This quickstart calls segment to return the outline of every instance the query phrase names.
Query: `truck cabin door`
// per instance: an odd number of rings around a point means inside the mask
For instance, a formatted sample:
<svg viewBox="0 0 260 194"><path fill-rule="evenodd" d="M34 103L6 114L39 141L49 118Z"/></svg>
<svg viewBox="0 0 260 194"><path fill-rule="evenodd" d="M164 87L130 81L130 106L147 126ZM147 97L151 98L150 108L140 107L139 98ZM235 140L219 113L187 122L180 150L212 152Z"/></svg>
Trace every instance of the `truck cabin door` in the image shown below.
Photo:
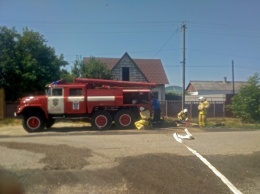
<svg viewBox="0 0 260 194"><path fill-rule="evenodd" d="M51 88L48 93L48 113L51 114L64 114L64 89L62 88Z"/></svg>
<svg viewBox="0 0 260 194"><path fill-rule="evenodd" d="M86 113L86 104L83 87L79 87L75 88L69 88L68 95L67 99L65 100L66 114L82 114Z"/></svg>

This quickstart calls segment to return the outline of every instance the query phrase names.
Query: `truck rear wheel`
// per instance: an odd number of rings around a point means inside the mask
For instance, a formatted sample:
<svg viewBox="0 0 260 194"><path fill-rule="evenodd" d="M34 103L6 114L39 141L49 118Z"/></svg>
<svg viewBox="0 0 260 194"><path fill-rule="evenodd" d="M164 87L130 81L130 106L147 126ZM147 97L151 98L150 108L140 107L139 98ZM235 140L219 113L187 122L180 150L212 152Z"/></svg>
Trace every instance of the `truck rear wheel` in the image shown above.
<svg viewBox="0 0 260 194"><path fill-rule="evenodd" d="M135 119L133 112L129 110L121 110L117 112L115 116L114 120L116 124L117 128L121 128L125 129L128 128L132 128L134 124L135 120L134 117Z"/></svg>
<svg viewBox="0 0 260 194"><path fill-rule="evenodd" d="M92 115L91 119L91 123L92 127L94 127L96 129L102 130L109 129L111 127L112 121L112 117L109 112L101 110L100 110L96 112Z"/></svg>
<svg viewBox="0 0 260 194"><path fill-rule="evenodd" d="M23 127L26 131L30 133L34 132L38 132L44 129L45 125L44 118L39 114L40 115L36 114L34 115L24 116L23 122L22 123Z"/></svg>

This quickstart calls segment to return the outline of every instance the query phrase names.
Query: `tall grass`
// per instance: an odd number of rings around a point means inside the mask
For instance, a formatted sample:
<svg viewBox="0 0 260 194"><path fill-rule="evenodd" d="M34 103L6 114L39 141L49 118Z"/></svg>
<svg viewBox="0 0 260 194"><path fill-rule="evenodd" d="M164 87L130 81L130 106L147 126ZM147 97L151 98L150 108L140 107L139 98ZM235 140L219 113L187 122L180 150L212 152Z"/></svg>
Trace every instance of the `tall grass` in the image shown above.
<svg viewBox="0 0 260 194"><path fill-rule="evenodd" d="M245 123L240 120L241 119L235 118L208 118L207 121L207 126L212 127L232 128L237 128L254 129L260 129L260 124L258 123Z"/></svg>
<svg viewBox="0 0 260 194"><path fill-rule="evenodd" d="M258 123L243 123L240 119L236 118L225 118L221 117L223 118L207 118L206 123L206 127L215 128L236 128L253 129L260 129L260 124ZM177 118L169 117L165 117L164 120L167 125L171 125L171 123L173 123L177 121ZM194 127L196 127L198 123L198 119L197 118L194 118L190 119L190 121Z"/></svg>
<svg viewBox="0 0 260 194"><path fill-rule="evenodd" d="M22 122L21 119L6 118L4 119L0 119L0 127L6 126L10 126L21 125Z"/></svg>
<svg viewBox="0 0 260 194"><path fill-rule="evenodd" d="M254 129L260 129L260 124L254 123L243 123L240 119L236 118L207 118L206 127L215 128L235 128ZM21 125L22 123L21 119L7 118L5 119L1 119L0 122L0 127L9 126ZM176 122L178 119L174 117L164 117L163 127L177 127ZM193 127L197 127L198 120L196 118L192 118L190 121L193 125ZM73 122L73 123L77 122L81 123L84 121L73 121L65 120L61 122Z"/></svg>

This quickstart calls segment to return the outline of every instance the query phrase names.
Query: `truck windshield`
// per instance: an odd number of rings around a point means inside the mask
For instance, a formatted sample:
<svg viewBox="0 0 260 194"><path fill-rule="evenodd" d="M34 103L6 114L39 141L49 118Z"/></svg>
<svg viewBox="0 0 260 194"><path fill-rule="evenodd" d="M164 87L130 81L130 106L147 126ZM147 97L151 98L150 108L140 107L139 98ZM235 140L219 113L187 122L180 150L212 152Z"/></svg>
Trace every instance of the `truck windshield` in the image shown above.
<svg viewBox="0 0 260 194"><path fill-rule="evenodd" d="M63 89L61 88L46 88L45 93L47 96L62 96L63 94Z"/></svg>

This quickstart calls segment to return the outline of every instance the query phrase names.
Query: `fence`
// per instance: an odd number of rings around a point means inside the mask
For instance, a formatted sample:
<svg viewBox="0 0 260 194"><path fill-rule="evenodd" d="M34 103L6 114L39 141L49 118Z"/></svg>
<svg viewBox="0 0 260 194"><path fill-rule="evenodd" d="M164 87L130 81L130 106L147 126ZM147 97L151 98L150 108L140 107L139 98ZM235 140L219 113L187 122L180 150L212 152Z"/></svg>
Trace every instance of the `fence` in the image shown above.
<svg viewBox="0 0 260 194"><path fill-rule="evenodd" d="M182 107L182 101L178 100L173 100L171 101L162 101L160 102L162 115L172 117L177 117L177 114L181 111ZM221 117L231 116L229 112L226 109L226 102L222 101L211 101L207 116L208 118ZM5 103L5 109L4 113L6 118L10 118L14 117L14 113L18 104L18 102L12 102L8 101L6 102ZM185 103L185 108L188 109L191 118L194 118L198 116L198 101L189 101Z"/></svg>
<svg viewBox="0 0 260 194"><path fill-rule="evenodd" d="M4 114L5 112L5 118L10 118L14 117L14 113L16 110L18 103L19 102L6 101L5 104L5 109Z"/></svg>
<svg viewBox="0 0 260 194"><path fill-rule="evenodd" d="M5 104L4 97L5 96L3 88L0 88L0 119L3 119L4 117Z"/></svg>
<svg viewBox="0 0 260 194"><path fill-rule="evenodd" d="M178 100L173 100L171 101L161 101L161 110L163 115L166 116L173 117L177 117L177 115L182 109L182 101ZM211 101L210 104L210 106L207 112L207 116L208 118L217 117L221 117L230 116L225 107L226 107L226 103L223 101ZM199 102L197 101L187 101L189 102L185 102L185 108L189 110L188 111L190 115L191 118L197 117L198 115L198 108Z"/></svg>

